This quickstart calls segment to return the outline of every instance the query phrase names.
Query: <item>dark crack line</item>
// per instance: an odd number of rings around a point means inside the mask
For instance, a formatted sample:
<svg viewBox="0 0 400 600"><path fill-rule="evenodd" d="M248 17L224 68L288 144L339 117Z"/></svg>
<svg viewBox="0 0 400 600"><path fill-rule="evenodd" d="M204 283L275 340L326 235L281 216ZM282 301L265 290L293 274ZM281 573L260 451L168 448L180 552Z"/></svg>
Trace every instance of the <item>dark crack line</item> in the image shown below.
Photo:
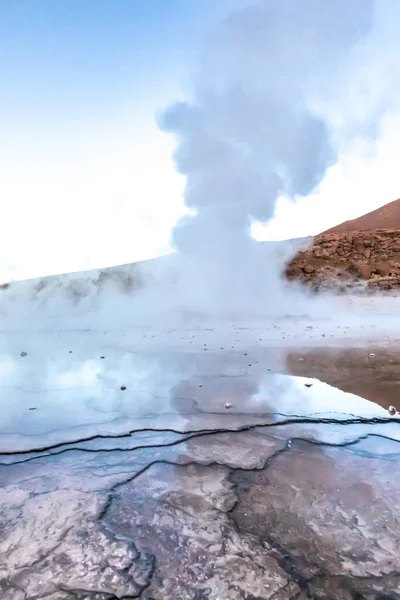
<svg viewBox="0 0 400 600"><path fill-rule="evenodd" d="M54 444L25 450L5 451L0 451L0 456L13 456L47 452L73 444L82 443L103 439L107 440L128 438L137 433L173 433L179 435L188 435L202 433L225 433L249 431L258 428L269 428L300 424L329 424L345 426L350 425L363 424L375 425L393 423L400 424L399 418L382 418L378 417L368 418L359 417L345 420L339 420L331 418L296 417L280 421L264 423L256 423L248 424L234 428L225 428L194 430L179 430L171 428L144 428L134 429L122 434L97 434L83 438L79 438L70 442L61 442ZM235 416L244 416L240 415L235 413ZM252 416L250 413L245 416ZM400 440L392 439L396 442ZM264 417L268 418L269 414Z"/></svg>
<svg viewBox="0 0 400 600"><path fill-rule="evenodd" d="M118 447L110 448L94 448L68 447L56 452L41 454L22 460L9 463L0 462L0 466L8 467L27 463L32 461L54 456L58 456L73 451L96 454L101 453L124 452L132 452L140 450L163 448L174 447L194 439L213 435L217 435L225 433L242 433L250 429L262 428L266 425L255 425L245 429L219 430L221 429L199 431L186 436L186 437L170 442L137 446L129 448L122 448ZM334 447L355 445L361 441L368 439L370 437L376 437L400 444L400 440L379 434L368 433L364 435L359 436L353 440L345 441L341 443L335 443L323 442L324 445ZM371 452L364 451L360 451L359 455L368 458L377 456L383 460L388 455L377 455ZM290 438L293 441L307 441L317 445L323 443L317 440L309 440L303 437Z"/></svg>
<svg viewBox="0 0 400 600"><path fill-rule="evenodd" d="M169 442L136 446L128 448L119 447L109 448L98 448L68 447L58 451L45 454L41 454L21 460L8 463L0 462L0 466L9 467L64 454L72 451L94 454L120 452L133 452L141 450L167 448L181 445L193 439L204 437L230 433L234 434L241 433L258 428L262 428L266 425L253 425L243 429L230 429L224 430L220 429L199 431L188 435L180 439ZM326 446L341 447L345 447L354 445L373 436L400 444L400 440L379 434L368 433L351 440L338 443L322 442L301 437L296 437L290 438L289 442L296 441L301 441L313 443L316 445L322 444ZM371 458L378 456L382 460L387 459L387 455L377 455L371 452L365 451L359 451L360 457Z"/></svg>
<svg viewBox="0 0 400 600"><path fill-rule="evenodd" d="M197 434L189 435L186 437L170 442L155 444L142 445L129 448L118 447L110 448L93 448L69 447L52 453L42 454L22 460L9 463L0 462L0 466L11 466L18 465L37 460L49 457L58 456L68 452L77 451L87 453L92 453L96 454L101 453L124 452L132 452L140 450L163 448L171 447L182 444L192 439L214 434L214 431L202 431Z"/></svg>
<svg viewBox="0 0 400 600"><path fill-rule="evenodd" d="M137 433L173 433L179 435L187 435L201 433L225 433L239 431L245 431L259 426L263 426L265 424L255 424L253 425L247 425L242 428L229 429L229 428L210 429L190 430L179 430L171 428L142 428L134 429L122 434L98 434L82 438L79 438L69 442L61 442L47 446L24 450L8 451L1 451L0 456L9 456L26 455L36 453L41 453L53 450L74 444L89 442L102 439L107 440L128 438Z"/></svg>

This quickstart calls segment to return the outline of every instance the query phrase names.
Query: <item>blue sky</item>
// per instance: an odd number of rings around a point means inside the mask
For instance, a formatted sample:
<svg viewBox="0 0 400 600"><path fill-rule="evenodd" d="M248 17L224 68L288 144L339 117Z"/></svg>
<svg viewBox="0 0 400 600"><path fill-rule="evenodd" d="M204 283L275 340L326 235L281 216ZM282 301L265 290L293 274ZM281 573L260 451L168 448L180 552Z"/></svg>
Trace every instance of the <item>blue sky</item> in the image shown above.
<svg viewBox="0 0 400 600"><path fill-rule="evenodd" d="M232 1L154 0L0 0L0 35L1 43L0 66L3 82L0 107L7 112L6 126L10 118L38 123L58 122L63 111L74 123L84 120L94 120L101 116L136 105L142 107L148 102L161 101L184 82L190 64L194 62L201 42L210 25L231 8L241 3Z"/></svg>
<svg viewBox="0 0 400 600"><path fill-rule="evenodd" d="M1 247L0 278L25 277L132 261L168 251L170 229L183 210L181 179L176 175L171 158L172 141L157 128L155 113L179 97L189 82L190 65L195 63L202 41L212 23L241 3L233 0L215 2L184 0L0 0L0 69L2 84L0 99L0 169L1 217L9 234Z"/></svg>
<svg viewBox="0 0 400 600"><path fill-rule="evenodd" d="M232 10L246 4L246 0L0 0L0 185L2 233L0 237L0 279L19 278L125 263L168 252L171 228L185 210L182 197L184 181L175 171L172 159L173 140L158 129L155 116L161 108L187 95L200 51L214 25ZM391 141L374 146L374 160L372 165L370 149L357 139L321 185L325 205L315 198L294 206L283 199L278 208L278 218L267 231L267 237L280 238L315 233L339 221L396 198L397 170L391 158L397 155L398 130L392 127L399 113L396 109L392 111L394 122L384 130ZM348 200L350 194L370 198L362 206ZM389 164L383 192L380 174ZM265 230L259 226L258 236L265 236ZM365 189L358 185L362 173ZM394 62L399 56L390 49ZM381 58L383 45L378 43ZM369 179L365 178L366 161Z"/></svg>

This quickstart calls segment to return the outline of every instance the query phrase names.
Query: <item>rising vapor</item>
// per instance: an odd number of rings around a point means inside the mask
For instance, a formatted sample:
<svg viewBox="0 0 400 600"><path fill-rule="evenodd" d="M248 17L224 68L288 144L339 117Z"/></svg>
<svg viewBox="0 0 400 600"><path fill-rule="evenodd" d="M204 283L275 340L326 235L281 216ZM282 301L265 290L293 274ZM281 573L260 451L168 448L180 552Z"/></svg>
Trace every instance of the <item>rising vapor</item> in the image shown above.
<svg viewBox="0 0 400 600"><path fill-rule="evenodd" d="M322 95L353 47L372 28L373 0L341 0L334 2L315 0L265 0L233 13L217 28L204 53L202 63L194 80L192 101L175 103L162 115L160 127L176 136L178 143L175 159L177 170L186 176L185 203L192 213L179 221L173 233L173 243L183 259L192 293L211 303L238 307L262 302L265 308L278 300L282 262L263 259L259 244L251 238L251 226L254 221L268 222L273 216L277 200L282 194L293 199L311 194L337 157L328 123L311 109L316 100Z"/></svg>

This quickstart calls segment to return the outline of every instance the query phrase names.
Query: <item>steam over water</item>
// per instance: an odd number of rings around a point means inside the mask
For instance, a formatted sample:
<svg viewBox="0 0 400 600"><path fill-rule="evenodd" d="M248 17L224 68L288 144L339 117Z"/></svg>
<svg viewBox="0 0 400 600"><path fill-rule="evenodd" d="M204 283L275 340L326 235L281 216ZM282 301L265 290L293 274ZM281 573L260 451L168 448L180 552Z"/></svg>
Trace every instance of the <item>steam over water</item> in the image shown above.
<svg viewBox="0 0 400 600"><path fill-rule="evenodd" d="M173 234L174 245L187 262L187 275L191 280L191 290L214 304L246 305L276 303L279 299L281 262L270 260L267 265L250 233L253 221L267 221L272 218L278 197L284 195L293 199L310 194L337 158L329 125L311 109L348 57L353 46L368 32L372 22L373 1L343 0L336 2L285 0L251 3L247 8L233 13L219 26L210 39L194 81L192 101L173 105L162 115L161 126L176 136L178 144L175 156L177 169L186 176L185 204L194 213L180 220Z"/></svg>

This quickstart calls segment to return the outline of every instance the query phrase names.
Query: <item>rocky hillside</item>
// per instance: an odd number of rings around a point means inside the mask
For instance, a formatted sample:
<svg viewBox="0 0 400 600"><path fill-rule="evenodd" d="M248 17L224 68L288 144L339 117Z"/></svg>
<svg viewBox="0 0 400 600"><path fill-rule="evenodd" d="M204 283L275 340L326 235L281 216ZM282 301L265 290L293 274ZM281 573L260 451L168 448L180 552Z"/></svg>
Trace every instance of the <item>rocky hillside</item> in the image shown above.
<svg viewBox="0 0 400 600"><path fill-rule="evenodd" d="M400 228L381 229L366 231L324 233L316 237L312 246L299 252L287 265L286 274L289 280L297 280L309 284L316 291L323 288L335 287L342 291L353 290L357 286L361 289L378 290L400 289Z"/></svg>
<svg viewBox="0 0 400 600"><path fill-rule="evenodd" d="M389 203L373 211L355 219L347 221L324 232L324 234L333 233L339 233L360 231L369 230L400 228L400 199Z"/></svg>

